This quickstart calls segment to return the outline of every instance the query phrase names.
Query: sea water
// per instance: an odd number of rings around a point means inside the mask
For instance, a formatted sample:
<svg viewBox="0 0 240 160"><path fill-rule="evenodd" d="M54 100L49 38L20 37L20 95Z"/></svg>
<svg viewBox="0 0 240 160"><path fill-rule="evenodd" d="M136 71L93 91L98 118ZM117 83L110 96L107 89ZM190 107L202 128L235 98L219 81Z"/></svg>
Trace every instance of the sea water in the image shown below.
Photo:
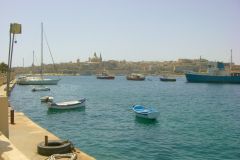
<svg viewBox="0 0 240 160"><path fill-rule="evenodd" d="M63 76L58 85L48 86L52 90L48 92L32 92L31 89L35 86L24 86L16 85L11 94L10 100L12 105L16 111L23 112L36 123L53 133L62 139L67 139L73 142L75 146L99 160L173 160L193 159L195 160L218 159L240 159L240 85L236 84L187 83L185 77L179 77L176 82L161 82L157 76L153 77L147 77L145 81L129 81L123 76L118 76L113 80L100 80L93 76ZM85 109L57 111L48 111L46 104L40 102L40 97L47 95L53 96L55 102L59 102L84 98L88 99L87 100ZM137 118L130 107L137 104L156 108L160 113L159 117L154 121Z"/></svg>

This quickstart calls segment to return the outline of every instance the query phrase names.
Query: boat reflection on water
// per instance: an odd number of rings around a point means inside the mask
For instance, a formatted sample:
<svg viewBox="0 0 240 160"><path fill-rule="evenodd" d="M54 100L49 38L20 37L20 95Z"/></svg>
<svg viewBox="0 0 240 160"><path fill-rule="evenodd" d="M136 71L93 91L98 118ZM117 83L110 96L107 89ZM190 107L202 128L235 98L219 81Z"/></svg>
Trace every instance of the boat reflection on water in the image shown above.
<svg viewBox="0 0 240 160"><path fill-rule="evenodd" d="M49 115L54 114L58 114L72 112L81 112L85 114L85 107L81 107L79 108L73 108L65 110L50 109L47 110L47 114Z"/></svg>
<svg viewBox="0 0 240 160"><path fill-rule="evenodd" d="M158 123L158 120L156 119L147 119L139 117L136 116L135 118L135 122L138 123L146 125L154 125Z"/></svg>

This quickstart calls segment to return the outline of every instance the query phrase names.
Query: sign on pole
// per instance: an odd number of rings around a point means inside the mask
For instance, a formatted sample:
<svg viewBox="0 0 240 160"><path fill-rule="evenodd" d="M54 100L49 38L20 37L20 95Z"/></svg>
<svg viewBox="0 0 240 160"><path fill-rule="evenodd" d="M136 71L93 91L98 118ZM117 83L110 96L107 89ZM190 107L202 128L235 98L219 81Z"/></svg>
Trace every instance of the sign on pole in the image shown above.
<svg viewBox="0 0 240 160"><path fill-rule="evenodd" d="M21 34L21 24L15 23L11 23L10 26L10 33L17 34Z"/></svg>

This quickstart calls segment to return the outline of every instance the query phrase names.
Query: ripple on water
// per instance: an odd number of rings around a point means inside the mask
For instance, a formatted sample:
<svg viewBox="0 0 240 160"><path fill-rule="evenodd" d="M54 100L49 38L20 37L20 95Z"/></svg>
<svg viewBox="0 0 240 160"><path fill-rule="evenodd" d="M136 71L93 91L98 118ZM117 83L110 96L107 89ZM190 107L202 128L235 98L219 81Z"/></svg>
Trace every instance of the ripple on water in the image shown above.
<svg viewBox="0 0 240 160"><path fill-rule="evenodd" d="M33 120L58 136L63 139L69 139L78 147L82 150L99 159L110 160L114 159L123 160L128 159L135 160L156 159L154 160L189 159L199 160L206 159L239 159L240 155L240 116L240 105L239 101L240 95L240 85L216 84L202 84L186 83L185 78L177 78L177 81L173 83L166 83L159 81L159 77L148 77L150 80L139 82L128 81L123 77L116 77L116 79L111 81L97 80L95 76L64 76L57 86L50 86L51 92L31 92L32 86L20 86L16 85L10 97L11 103L17 111L22 111ZM82 110L56 111L48 111L46 104L40 103L39 98L46 95L53 95L56 101L71 100L83 98L87 98L86 108ZM133 104L140 104L157 108L160 112L158 119L154 121L137 118L130 108Z"/></svg>

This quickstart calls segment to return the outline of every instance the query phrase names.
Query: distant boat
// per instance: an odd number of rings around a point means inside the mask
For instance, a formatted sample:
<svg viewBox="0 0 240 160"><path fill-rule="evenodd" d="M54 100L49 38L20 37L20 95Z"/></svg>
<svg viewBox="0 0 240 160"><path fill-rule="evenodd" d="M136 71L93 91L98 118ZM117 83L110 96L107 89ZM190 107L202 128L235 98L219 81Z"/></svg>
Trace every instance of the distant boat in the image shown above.
<svg viewBox="0 0 240 160"><path fill-rule="evenodd" d="M36 88L34 87L32 90L33 92L38 91L50 91L50 88L46 87Z"/></svg>
<svg viewBox="0 0 240 160"><path fill-rule="evenodd" d="M41 77L23 77L25 78L21 78L17 80L17 84L22 85L56 85L60 79L48 79Z"/></svg>
<svg viewBox="0 0 240 160"><path fill-rule="evenodd" d="M133 73L128 75L127 75L126 79L128 80L132 80L141 81L145 80L145 76L141 74Z"/></svg>
<svg viewBox="0 0 240 160"><path fill-rule="evenodd" d="M41 25L41 72L40 70L41 75L37 77L38 76L23 77L19 77L21 78L17 79L17 84L22 85L56 85L60 79L49 79L49 78L47 79L43 77L43 22Z"/></svg>
<svg viewBox="0 0 240 160"><path fill-rule="evenodd" d="M240 73L231 73L230 71L226 71L225 68L224 64L221 62L217 62L213 64L215 65L209 65L208 71L207 73L203 73L189 72L185 74L186 78L188 82L203 83L240 83Z"/></svg>
<svg viewBox="0 0 240 160"><path fill-rule="evenodd" d="M145 107L140 105L134 105L132 108L132 109L135 113L137 117L139 117L149 119L156 119L159 115L159 113L156 109L148 108Z"/></svg>
<svg viewBox="0 0 240 160"><path fill-rule="evenodd" d="M48 104L48 108L51 109L70 109L79 108L83 108L85 107L85 103L86 99L84 99L86 98L74 101L69 101L56 103L50 102Z"/></svg>
<svg viewBox="0 0 240 160"><path fill-rule="evenodd" d="M159 80L166 82L175 82L176 80L176 78L171 77L167 76L163 76L159 78L161 79Z"/></svg>
<svg viewBox="0 0 240 160"><path fill-rule="evenodd" d="M50 96L45 96L40 98L41 102L53 102L53 100L54 98Z"/></svg>
<svg viewBox="0 0 240 160"><path fill-rule="evenodd" d="M115 76L111 75L110 75L105 71L104 71L100 74L98 74L96 75L97 79L104 79L111 80L115 79Z"/></svg>

